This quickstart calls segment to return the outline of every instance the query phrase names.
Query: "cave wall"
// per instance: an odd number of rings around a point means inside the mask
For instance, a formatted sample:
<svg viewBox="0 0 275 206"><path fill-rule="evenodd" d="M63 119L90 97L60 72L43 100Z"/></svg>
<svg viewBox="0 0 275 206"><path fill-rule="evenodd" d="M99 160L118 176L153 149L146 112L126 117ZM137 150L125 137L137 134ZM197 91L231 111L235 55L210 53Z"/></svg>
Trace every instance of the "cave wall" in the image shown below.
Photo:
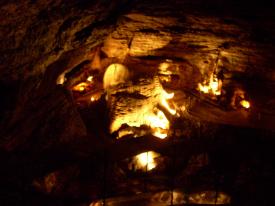
<svg viewBox="0 0 275 206"><path fill-rule="evenodd" d="M260 112L253 116L255 122L243 123L243 119L228 121L227 112L216 114L201 105L194 107L193 113L201 115L183 124L187 129L183 132L185 136L199 141L189 145L181 144L188 151L182 154L188 157L192 154L211 150L214 157L224 148L226 154L221 153L227 158L232 155L227 147L238 145L238 153L227 161L236 162L247 140L230 139L225 143L215 139L213 149L211 144L206 146L198 137L210 138L221 136L233 128L218 129L221 123L244 127L230 135L239 136L251 135L257 126L254 138L259 137L268 139L260 150L268 149L260 158L256 155L250 160L260 174L266 173L267 180L271 172L270 165L274 153L270 153L274 135L274 86L275 76L274 59L275 25L274 5L272 1L264 1L255 3L248 1L171 1L93 1L67 1L63 0L53 1L14 0L0 2L0 40L0 93L3 98L1 102L0 119L1 138L0 142L1 158L5 167L1 181L7 186L10 182L14 188L18 186L26 193L25 187L29 188L33 179L61 169L61 178L63 169L69 178L84 168L91 167L88 171L93 173L96 180L102 171L102 163L96 162L96 158L103 158L102 150L106 147L115 160L124 158L149 148L163 148L162 143L152 137L144 143L138 141L122 143L114 148L105 133L90 133L85 121L77 109L69 91L55 83L58 76L64 72L72 69L84 61L88 60L102 74L110 62L124 63L133 71L144 73L155 73L159 64L169 59L180 65L178 74L183 81L173 85L174 89L191 91L208 71L212 64L219 58L218 67L225 70L225 77L229 84L242 85L250 94ZM54 194L61 195L75 194L77 198L84 194L92 199L97 197L97 188L92 188L76 180L70 192L65 189L66 180L62 181ZM247 156L257 150L251 142L247 150ZM261 169L261 164L257 162L266 158L269 160L266 168ZM250 165L245 157L240 160L246 169ZM271 117L264 120L258 117L259 113L267 114ZM256 177L247 177L248 171L244 168L242 180ZM94 62L100 52L101 64L96 66ZM202 150L187 152L198 144ZM103 181L98 183L94 179L89 183L100 186ZM214 159L221 168L220 164L223 160L218 158ZM19 178L17 172L21 174L29 173L25 177ZM123 150L130 144L133 151ZM77 161L78 167L71 163ZM20 193L16 189L11 192ZM249 187L244 182L243 187ZM252 127L251 131L245 127ZM209 118L211 112L214 116ZM211 118L213 123L208 123ZM93 164L98 164L97 169ZM9 177L9 182L4 178ZM196 96L194 102L198 100ZM89 162L86 166L85 161Z"/></svg>

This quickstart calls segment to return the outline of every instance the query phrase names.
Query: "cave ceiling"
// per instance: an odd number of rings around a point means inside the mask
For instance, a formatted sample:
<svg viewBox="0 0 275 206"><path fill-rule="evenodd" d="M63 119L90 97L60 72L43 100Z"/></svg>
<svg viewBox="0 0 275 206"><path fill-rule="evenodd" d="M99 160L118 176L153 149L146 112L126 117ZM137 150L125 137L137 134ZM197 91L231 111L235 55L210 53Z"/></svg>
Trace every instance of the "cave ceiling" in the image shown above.
<svg viewBox="0 0 275 206"><path fill-rule="evenodd" d="M179 171L174 168L179 177L177 188L185 184L194 187L187 180L197 167L190 169L190 161L199 161L202 166L208 165L208 152L219 151L223 148L235 146L239 156L242 146L246 145L245 140L232 140L231 137L260 136L268 139L267 151L274 143L275 115L275 20L274 5L272 1L255 2L244 0L239 2L223 0L202 1L198 0L175 1L130 1L126 0L112 1L18 0L8 1L2 0L0 4L0 92L2 97L0 113L0 125L1 133L0 148L6 168L4 174L11 177L11 183L17 185L16 169L27 173L24 184L44 194L59 196L73 195L76 199L82 197L94 200L100 196L103 186L95 180L105 171L99 159L107 159L117 163L110 166L113 170L106 179L111 183L109 194L123 194L130 189L132 195L143 190L143 183L137 178L132 181L123 179L129 174L122 171L126 164L125 159L146 151L156 151L165 156L158 159L164 164L171 165L171 156L175 154L181 157L174 165ZM162 174L147 185L149 191L155 191L156 187L166 190L163 186L163 173L168 174L165 167L158 170ZM70 180L73 176L84 176L91 172L95 178L85 184L77 179ZM83 165L85 161L90 165L98 165L83 173ZM194 154L206 154L207 158L196 156L196 160L192 159ZM255 149L253 144L247 151L251 152ZM157 198L167 193L156 193ZM53 181L52 185L46 181ZM193 198L190 194L189 201ZM178 202L183 203L185 199Z"/></svg>

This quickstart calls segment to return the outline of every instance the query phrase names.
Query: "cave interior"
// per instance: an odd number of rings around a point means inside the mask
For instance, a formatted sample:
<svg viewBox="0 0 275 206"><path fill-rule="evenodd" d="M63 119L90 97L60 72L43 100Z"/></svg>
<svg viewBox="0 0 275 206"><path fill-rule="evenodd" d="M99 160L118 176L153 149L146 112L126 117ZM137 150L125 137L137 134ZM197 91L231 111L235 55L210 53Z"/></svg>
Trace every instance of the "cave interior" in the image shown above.
<svg viewBox="0 0 275 206"><path fill-rule="evenodd" d="M243 205L267 206L275 205L274 191L275 177L275 59L275 3L271 0L254 1L242 0L171 0L120 0L1 0L0 5L0 54L0 157L1 161L0 178L0 205L85 206L155 206L178 205Z"/></svg>

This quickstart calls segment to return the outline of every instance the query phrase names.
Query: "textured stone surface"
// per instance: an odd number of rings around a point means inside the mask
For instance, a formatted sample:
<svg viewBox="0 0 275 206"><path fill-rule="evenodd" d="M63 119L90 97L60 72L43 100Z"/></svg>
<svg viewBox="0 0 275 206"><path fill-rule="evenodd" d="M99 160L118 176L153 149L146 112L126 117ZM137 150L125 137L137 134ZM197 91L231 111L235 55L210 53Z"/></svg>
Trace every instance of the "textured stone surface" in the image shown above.
<svg viewBox="0 0 275 206"><path fill-rule="evenodd" d="M4 195L0 195L1 205L88 205L92 200L107 196L135 194L148 191L165 190L177 187L187 189L218 189L228 191L236 203L242 205L262 205L264 198L268 206L272 199L274 180L274 151L274 100L275 70L274 66L275 38L275 26L274 5L272 1L263 1L255 3L247 0L238 1L214 0L209 1L193 0L182 0L167 1L163 0L113 1L109 0L95 1L82 0L78 1L4 0L0 2L0 107L0 158L1 162L0 181L5 189ZM115 142L108 133L107 107L103 95L96 104L83 108L78 108L68 88L85 77L85 72L98 72L97 88L102 90L102 77L105 70L111 63L120 63L127 66L133 78L139 78L145 75L152 77L158 73L160 65L164 62L169 62L172 82L163 83L165 89L175 92L174 103L177 108L184 108L181 118L171 120L175 139L162 141L150 136L139 139L128 139ZM242 88L247 92L252 104L252 110L231 111L222 100L218 101L200 95L196 89L198 83L211 73L216 63L218 70L223 70L224 76L223 85L231 96L235 88ZM147 150L155 150L164 156L165 164L154 172L146 174L133 174L126 170L125 159ZM71 75L64 87L56 84L57 77L64 72ZM125 107L125 101L120 103Z"/></svg>

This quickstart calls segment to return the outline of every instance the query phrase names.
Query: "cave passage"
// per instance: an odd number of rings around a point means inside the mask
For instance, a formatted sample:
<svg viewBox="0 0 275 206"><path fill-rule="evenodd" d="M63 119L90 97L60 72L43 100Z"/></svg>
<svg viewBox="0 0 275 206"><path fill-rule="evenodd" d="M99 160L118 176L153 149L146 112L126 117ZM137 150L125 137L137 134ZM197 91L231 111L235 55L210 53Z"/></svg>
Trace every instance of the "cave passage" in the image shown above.
<svg viewBox="0 0 275 206"><path fill-rule="evenodd" d="M85 206L111 206L220 205L256 205L269 206L274 205L275 163L275 70L274 66L275 40L275 4L270 0L253 2L246 0L235 1L223 0L202 1L198 0L158 0L86 1L21 0L7 1L0 1L0 96L0 158L1 162L0 177L1 188L0 205Z"/></svg>

